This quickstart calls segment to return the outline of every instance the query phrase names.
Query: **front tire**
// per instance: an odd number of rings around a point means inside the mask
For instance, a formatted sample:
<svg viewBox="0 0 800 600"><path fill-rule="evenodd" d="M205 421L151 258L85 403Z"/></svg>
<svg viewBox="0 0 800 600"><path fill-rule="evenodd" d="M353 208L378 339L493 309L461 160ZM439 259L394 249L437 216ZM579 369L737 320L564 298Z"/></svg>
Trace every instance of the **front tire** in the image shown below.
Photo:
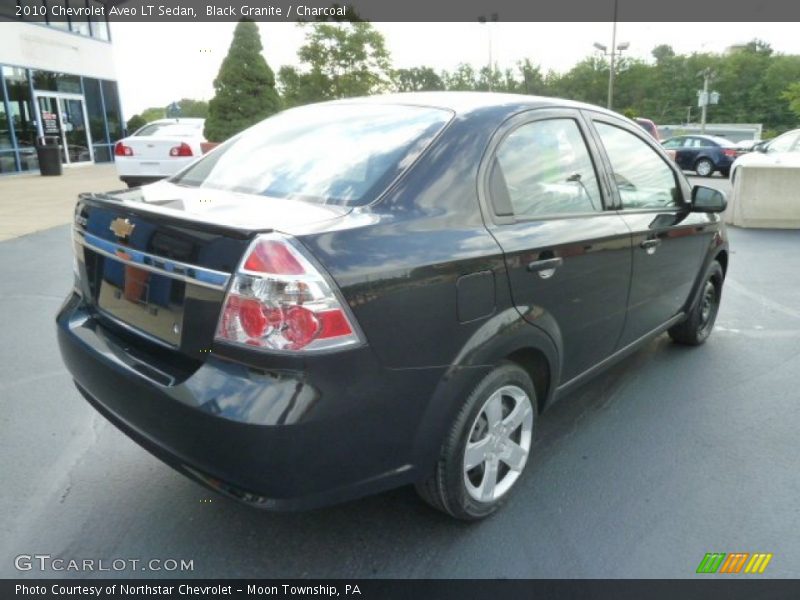
<svg viewBox="0 0 800 600"><path fill-rule="evenodd" d="M527 372L514 363L504 362L484 378L467 398L443 443L435 470L429 479L417 485L417 491L423 499L434 507L458 519L475 520L487 517L498 509L505 501L523 473L531 451L536 415L536 392Z"/></svg>
<svg viewBox="0 0 800 600"><path fill-rule="evenodd" d="M695 164L694 168L698 176L705 177L709 177L713 175L715 169L714 165L710 160L705 158L700 158Z"/></svg>
<svg viewBox="0 0 800 600"><path fill-rule="evenodd" d="M696 346L705 342L713 329L719 306L724 278L724 274L720 262L714 261L708 271L701 290L700 298L689 314L685 321L669 329L668 333L672 340L680 344Z"/></svg>

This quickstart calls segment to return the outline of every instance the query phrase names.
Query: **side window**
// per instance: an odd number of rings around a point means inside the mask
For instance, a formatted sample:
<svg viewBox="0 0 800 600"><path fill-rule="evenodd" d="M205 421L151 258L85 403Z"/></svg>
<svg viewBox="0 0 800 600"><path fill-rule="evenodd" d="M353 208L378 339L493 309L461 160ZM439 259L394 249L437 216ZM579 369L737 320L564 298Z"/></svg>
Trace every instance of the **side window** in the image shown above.
<svg viewBox="0 0 800 600"><path fill-rule="evenodd" d="M664 208L678 206L681 195L674 173L657 152L639 137L621 128L601 122L594 122L612 166L613 174L620 196L623 209Z"/></svg>
<svg viewBox="0 0 800 600"><path fill-rule="evenodd" d="M664 148L669 149L676 149L682 147L684 143L684 139L678 138L675 138L668 140L663 143Z"/></svg>
<svg viewBox="0 0 800 600"><path fill-rule="evenodd" d="M537 121L520 126L503 140L497 150L490 181L496 206L497 191L504 196L503 201L509 204L514 215L523 218L573 213L582 213L602 210L602 200L595 170L584 139L575 120L567 118ZM498 182L503 182L507 195L497 190Z"/></svg>

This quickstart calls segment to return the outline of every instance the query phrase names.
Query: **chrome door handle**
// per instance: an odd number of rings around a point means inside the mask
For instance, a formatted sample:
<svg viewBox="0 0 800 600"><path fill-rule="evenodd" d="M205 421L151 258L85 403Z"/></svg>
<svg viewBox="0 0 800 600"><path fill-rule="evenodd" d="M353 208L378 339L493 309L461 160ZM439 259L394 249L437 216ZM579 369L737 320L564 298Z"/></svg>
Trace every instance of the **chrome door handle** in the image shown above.
<svg viewBox="0 0 800 600"><path fill-rule="evenodd" d="M534 261L528 264L527 269L530 272L537 272L541 278L546 279L552 276L555 272L555 270L563 264L563 258L559 257L547 259Z"/></svg>
<svg viewBox="0 0 800 600"><path fill-rule="evenodd" d="M648 254L653 254L658 246L661 244L661 240L657 238L649 239L645 240L640 243L640 247L646 250Z"/></svg>

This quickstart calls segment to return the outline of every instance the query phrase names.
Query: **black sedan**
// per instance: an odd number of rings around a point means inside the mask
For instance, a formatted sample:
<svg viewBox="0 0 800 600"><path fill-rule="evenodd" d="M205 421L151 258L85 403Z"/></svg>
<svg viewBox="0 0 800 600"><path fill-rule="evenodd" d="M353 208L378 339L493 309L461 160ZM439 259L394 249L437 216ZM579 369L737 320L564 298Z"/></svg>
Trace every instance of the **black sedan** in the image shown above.
<svg viewBox="0 0 800 600"><path fill-rule="evenodd" d="M695 171L698 176L709 177L715 172L720 172L722 176L728 177L731 165L736 158L742 151L731 141L721 137L708 135L687 135L673 137L663 142L664 148L676 152L675 160L682 170Z"/></svg>
<svg viewBox="0 0 800 600"><path fill-rule="evenodd" d="M169 179L137 189L80 196L72 234L76 259L74 285L57 317L59 348L79 390L98 411L147 449L190 478L231 497L265 509L309 508L412 483L431 505L461 519L479 519L503 503L529 464L537 419L560 396L665 331L680 344L701 345L713 330L728 262L723 194L709 188L691 186L659 144L634 122L598 107L557 99L494 94L424 93L339 101L287 110L249 129Z"/></svg>

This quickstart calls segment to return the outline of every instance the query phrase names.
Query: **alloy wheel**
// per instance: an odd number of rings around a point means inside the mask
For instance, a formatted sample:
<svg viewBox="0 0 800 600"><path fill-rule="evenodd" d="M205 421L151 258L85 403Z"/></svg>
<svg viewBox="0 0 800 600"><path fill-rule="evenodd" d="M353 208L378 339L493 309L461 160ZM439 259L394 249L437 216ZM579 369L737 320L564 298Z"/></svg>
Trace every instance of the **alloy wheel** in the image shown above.
<svg viewBox="0 0 800 600"><path fill-rule="evenodd" d="M463 466L465 487L470 496L479 502L491 502L497 500L509 491L523 470L530 453L533 423L533 410L530 398L526 392L518 386L510 385L500 388L489 396L473 422L465 448Z"/></svg>

